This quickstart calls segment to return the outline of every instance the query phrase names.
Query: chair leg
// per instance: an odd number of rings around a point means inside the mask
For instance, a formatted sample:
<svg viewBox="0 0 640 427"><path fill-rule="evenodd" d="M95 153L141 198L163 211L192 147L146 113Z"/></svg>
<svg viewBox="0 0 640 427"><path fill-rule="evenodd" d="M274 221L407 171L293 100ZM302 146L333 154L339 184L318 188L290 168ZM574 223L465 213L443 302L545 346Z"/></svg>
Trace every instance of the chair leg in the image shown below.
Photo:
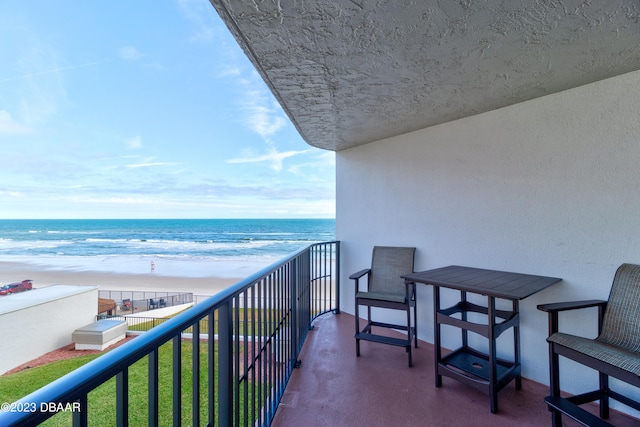
<svg viewBox="0 0 640 427"><path fill-rule="evenodd" d="M360 333L359 318L359 306L356 300L355 307L355 327L356 335ZM360 355L360 339L356 338L356 356L359 357Z"/></svg>
<svg viewBox="0 0 640 427"><path fill-rule="evenodd" d="M553 351L553 344L549 344L550 386L550 392L552 397L556 397L560 398L559 364L559 355ZM558 411L550 408L552 417L552 427L562 427L562 414Z"/></svg>
<svg viewBox="0 0 640 427"><path fill-rule="evenodd" d="M599 383L601 396L600 401L600 408L599 410L601 418L605 419L609 418L609 394L608 392L609 388L608 375L603 373L599 372Z"/></svg>
<svg viewBox="0 0 640 427"><path fill-rule="evenodd" d="M414 342L415 348L418 348L417 328L417 301L415 301L414 304L414 318L413 322L414 322L413 328L414 332Z"/></svg>
<svg viewBox="0 0 640 427"><path fill-rule="evenodd" d="M407 349L409 361L409 367L412 367L412 348L411 342L413 338L412 335L414 332L413 328L412 330L411 313L411 307L407 306L406 310L407 320L407 338L408 340L406 349Z"/></svg>

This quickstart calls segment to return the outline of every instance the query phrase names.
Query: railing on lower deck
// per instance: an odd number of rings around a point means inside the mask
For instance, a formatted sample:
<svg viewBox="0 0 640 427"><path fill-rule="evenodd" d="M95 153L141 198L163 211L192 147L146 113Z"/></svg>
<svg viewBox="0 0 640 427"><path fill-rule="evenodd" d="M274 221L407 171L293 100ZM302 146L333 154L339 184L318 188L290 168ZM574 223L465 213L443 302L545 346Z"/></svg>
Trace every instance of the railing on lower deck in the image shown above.
<svg viewBox="0 0 640 427"><path fill-rule="evenodd" d="M299 362L298 355L314 318L324 313L339 312L340 242L326 242L312 245L227 289L16 402L11 407L24 410L15 412L0 412L0 426L38 425L60 409L71 410L71 414L62 412L54 416L71 416L74 426L86 426L101 411L97 424L127 426L131 419L139 420L131 423L157 426L161 418L164 425L259 426L270 425L292 371ZM116 384L112 402L93 402L95 389L107 386L107 382ZM131 389L146 388L144 403L130 401ZM132 374L132 364L147 359L144 378ZM188 330L201 339L185 340L181 335ZM143 407L143 414L136 413L135 407ZM104 415L104 406L114 408Z"/></svg>

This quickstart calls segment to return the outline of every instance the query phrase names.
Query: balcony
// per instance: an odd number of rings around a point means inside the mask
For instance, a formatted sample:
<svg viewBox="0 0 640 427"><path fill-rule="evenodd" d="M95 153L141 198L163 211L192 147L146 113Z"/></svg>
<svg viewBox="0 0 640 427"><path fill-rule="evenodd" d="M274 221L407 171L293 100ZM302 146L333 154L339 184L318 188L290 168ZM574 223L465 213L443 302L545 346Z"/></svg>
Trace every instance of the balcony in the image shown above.
<svg viewBox="0 0 640 427"><path fill-rule="evenodd" d="M362 358L355 357L354 317L340 312L340 242L327 242L310 246L262 271L16 402L13 407L25 410L0 413L0 426L38 425L52 417L63 417L62 425L141 425L278 426L357 425L510 426L539 426L551 424L544 400L548 387L525 379L519 392L511 384L500 392L500 412L490 413L488 397L472 388L445 378L442 388L434 388L433 347L424 341L414 353L414 366L408 369L403 349L371 343L362 343ZM636 426L639 421L615 412L610 421L619 426ZM113 389L100 401L95 392L106 383ZM133 390L144 390L145 399L130 398ZM143 374L132 366L144 362ZM186 339L191 336L200 336L200 340ZM58 407L71 409L56 413Z"/></svg>
<svg viewBox="0 0 640 427"><path fill-rule="evenodd" d="M406 355L402 348L361 341L361 357L355 357L354 317L346 313L327 314L316 319L300 355L301 365L292 374L272 424L277 427L301 426L390 426L394 425L413 426L471 426L476 427L551 426L551 416L543 400L549 393L548 386L523 378L522 390L516 391L513 382L498 393L500 409L495 415L490 412L488 395L444 376L442 389L434 387L434 353L432 344L420 341L418 348L413 350L413 367L408 368ZM639 420L614 412L608 421L617 426L638 426ZM563 426L576 426L580 424L565 418ZM587 406L593 413L597 413L597 405Z"/></svg>

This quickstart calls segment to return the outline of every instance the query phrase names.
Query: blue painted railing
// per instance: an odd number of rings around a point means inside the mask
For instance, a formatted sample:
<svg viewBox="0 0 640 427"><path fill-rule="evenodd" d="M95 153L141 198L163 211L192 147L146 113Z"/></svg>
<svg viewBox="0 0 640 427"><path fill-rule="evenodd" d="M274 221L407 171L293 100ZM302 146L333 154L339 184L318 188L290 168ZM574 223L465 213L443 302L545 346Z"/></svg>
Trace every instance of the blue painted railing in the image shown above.
<svg viewBox="0 0 640 427"><path fill-rule="evenodd" d="M312 245L251 276L143 334L25 397L0 410L0 426L37 425L62 411L67 412L75 427L98 423L121 426L142 424L156 427L162 417L162 425L255 426L268 426L272 421L290 375L299 362L298 355L314 318L330 311L339 312L340 242L326 242ZM141 387L139 378L129 378L130 367L135 363L146 359L148 368L142 386L146 388L143 414L135 413L130 398L130 387ZM98 419L92 408L93 391L108 381L111 385L116 379L112 402L98 402L99 406L111 406L114 410ZM170 351L171 367L162 366L166 358L159 358L160 351ZM186 340L182 334L188 330L201 340ZM168 369L170 374L158 375ZM166 394L165 386L172 391Z"/></svg>

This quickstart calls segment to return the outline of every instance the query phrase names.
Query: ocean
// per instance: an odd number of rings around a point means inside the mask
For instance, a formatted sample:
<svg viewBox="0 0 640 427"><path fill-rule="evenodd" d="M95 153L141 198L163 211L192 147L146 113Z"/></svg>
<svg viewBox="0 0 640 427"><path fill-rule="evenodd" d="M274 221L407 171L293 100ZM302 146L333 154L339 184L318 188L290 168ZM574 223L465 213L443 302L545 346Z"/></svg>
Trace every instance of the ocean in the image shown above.
<svg viewBox="0 0 640 427"><path fill-rule="evenodd" d="M115 220L0 220L0 261L28 263L51 269L70 269L86 271L101 271L121 273L148 273L152 270L156 274L192 277L244 277L267 266L292 253L315 242L335 240L335 219L170 219L132 220L120 219Z"/></svg>

